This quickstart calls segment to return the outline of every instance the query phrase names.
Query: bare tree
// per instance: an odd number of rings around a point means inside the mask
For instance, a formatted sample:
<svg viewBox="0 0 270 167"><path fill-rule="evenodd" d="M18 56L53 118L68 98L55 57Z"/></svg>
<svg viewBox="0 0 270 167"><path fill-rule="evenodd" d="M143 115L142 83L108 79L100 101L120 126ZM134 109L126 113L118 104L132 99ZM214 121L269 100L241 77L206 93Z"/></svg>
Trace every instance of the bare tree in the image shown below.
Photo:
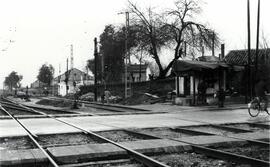
<svg viewBox="0 0 270 167"><path fill-rule="evenodd" d="M144 12L140 9L133 3L129 1L129 10L137 15L132 20L132 24L135 24L138 29L138 44L142 46L142 48L146 49L155 61L158 66L159 70L159 78L164 78L172 66L175 61L182 57L183 53L184 44L186 44L190 47L200 49L203 44L205 46L210 49L213 45L212 44L213 40L215 44L214 46L218 46L219 39L217 34L212 30L206 26L202 24L198 23L194 21L194 16L200 13L201 9L198 4L196 0L180 0L175 3L175 8L160 14L155 13L152 8L148 8L146 12ZM174 58L170 61L166 67L162 66L160 59L159 50L164 46L173 46L174 50Z"/></svg>
<svg viewBox="0 0 270 167"><path fill-rule="evenodd" d="M160 72L158 77L165 77L167 72L165 72L159 57L159 52L162 46L165 46L167 42L171 41L171 34L166 31L170 30L165 26L161 15L154 13L152 8L148 8L147 11L144 12L136 6L136 5L129 1L129 8L132 13L135 13L136 17L132 17L131 21L132 27L136 28L137 32L137 42L138 48L142 49L147 51L155 61L157 65Z"/></svg>

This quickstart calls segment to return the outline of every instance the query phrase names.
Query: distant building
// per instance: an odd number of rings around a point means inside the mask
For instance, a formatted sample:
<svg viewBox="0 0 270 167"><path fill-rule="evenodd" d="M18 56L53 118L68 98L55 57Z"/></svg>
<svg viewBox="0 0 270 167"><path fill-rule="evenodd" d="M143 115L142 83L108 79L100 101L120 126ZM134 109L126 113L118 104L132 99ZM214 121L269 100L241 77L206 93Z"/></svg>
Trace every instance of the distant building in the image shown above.
<svg viewBox="0 0 270 167"><path fill-rule="evenodd" d="M147 71L148 65L144 64L132 64L127 66L127 80L131 82L139 82L146 81L147 79ZM122 77L123 76L122 80L124 83L124 78L125 76L123 73Z"/></svg>
<svg viewBox="0 0 270 167"><path fill-rule="evenodd" d="M68 93L75 93L77 88L78 88L83 85L89 85L94 84L94 77L93 77L82 71L76 68L72 68L66 72L54 78L52 84L53 85L55 94L59 95L64 96ZM66 86L66 76L68 76L68 83Z"/></svg>
<svg viewBox="0 0 270 167"><path fill-rule="evenodd" d="M46 84L38 80L37 80L35 81L32 83L31 83L30 87L33 88L42 88L48 84Z"/></svg>

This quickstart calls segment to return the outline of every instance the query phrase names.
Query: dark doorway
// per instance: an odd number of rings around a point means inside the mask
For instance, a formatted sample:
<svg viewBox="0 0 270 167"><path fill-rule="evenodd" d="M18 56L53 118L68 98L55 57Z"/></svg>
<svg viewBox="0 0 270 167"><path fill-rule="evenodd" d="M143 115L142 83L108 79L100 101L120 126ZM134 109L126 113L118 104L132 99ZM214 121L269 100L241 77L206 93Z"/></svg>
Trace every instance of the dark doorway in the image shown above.
<svg viewBox="0 0 270 167"><path fill-rule="evenodd" d="M190 95L190 76L185 76L184 79L184 94L185 96Z"/></svg>

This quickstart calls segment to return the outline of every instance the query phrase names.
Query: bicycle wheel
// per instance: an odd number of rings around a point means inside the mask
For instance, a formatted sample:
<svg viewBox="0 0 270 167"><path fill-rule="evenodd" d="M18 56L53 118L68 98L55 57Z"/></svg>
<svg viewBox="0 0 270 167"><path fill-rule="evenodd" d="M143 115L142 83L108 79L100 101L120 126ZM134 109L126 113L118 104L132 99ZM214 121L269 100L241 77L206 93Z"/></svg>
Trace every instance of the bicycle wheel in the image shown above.
<svg viewBox="0 0 270 167"><path fill-rule="evenodd" d="M260 112L260 108L259 104L255 101L253 101L249 103L248 106L248 111L250 116L254 117L258 116L259 112Z"/></svg>

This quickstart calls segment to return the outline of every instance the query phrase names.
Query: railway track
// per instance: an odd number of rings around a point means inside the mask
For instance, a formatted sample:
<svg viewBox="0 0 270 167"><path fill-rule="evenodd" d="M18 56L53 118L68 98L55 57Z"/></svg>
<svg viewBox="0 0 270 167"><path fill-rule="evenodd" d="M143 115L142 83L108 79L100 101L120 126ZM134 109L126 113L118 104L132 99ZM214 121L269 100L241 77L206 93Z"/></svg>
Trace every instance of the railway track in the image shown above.
<svg viewBox="0 0 270 167"><path fill-rule="evenodd" d="M79 117L86 116L97 116L118 115L122 115L143 114L150 114L157 113L155 114L166 113L164 112L153 112L149 110L135 108L133 107L128 107L119 105L109 104L105 104L92 102L82 101L78 101L81 106L82 104L87 107L93 108L95 110L85 111L77 111L75 110L71 111L63 109L51 108L30 105L24 104L24 106L34 109L37 111L45 112L46 114L53 115L56 117L74 117L81 116ZM45 116L39 113L23 109L20 110L20 114L16 113L15 115L19 118L25 118L23 119L30 118L44 118ZM5 98L4 102L2 99L2 105L8 108L8 109L12 109L14 110L18 109L18 106L10 102L8 98ZM73 103L73 100L64 98L58 98L53 97L49 98L45 98L45 100L61 100L70 101L70 104ZM6 113L0 111L0 119L10 119L10 117L8 117Z"/></svg>
<svg viewBox="0 0 270 167"><path fill-rule="evenodd" d="M1 105L7 109L12 115L16 115L16 117L21 119L32 118L43 118L48 117L42 113L45 113L49 115L53 115L56 117L74 117L81 116L79 117L86 116L93 116L96 114L84 113L78 113L74 111L62 110L58 109L54 109L42 107L36 107L32 106L30 107L36 110L31 110L23 108L16 104L10 102L9 99L2 99L1 101ZM0 115L1 115L0 119L10 119L10 118L6 112L0 111Z"/></svg>
<svg viewBox="0 0 270 167"><path fill-rule="evenodd" d="M151 158L140 153L136 151L126 147L120 144L108 139L93 132L88 130L86 130L80 127L70 123L66 121L64 121L54 117L41 112L36 111L33 109L31 109L20 104L16 104L23 108L27 110L31 110L31 111L40 113L46 116L55 120L63 123L79 130L88 135L94 136L102 140L112 144L120 148L125 150L129 154L131 158L133 158L144 165L151 167L168 167L168 166ZM56 167L60 166L59 164L58 166L56 159L45 149L38 143L38 136L30 132L30 130L20 122L17 118L12 115L4 108L0 104L0 109L5 112L15 121L27 132L27 134L30 138L35 144L45 155L53 166Z"/></svg>
<svg viewBox="0 0 270 167"><path fill-rule="evenodd" d="M124 106L112 104L103 103L93 102L85 101L81 100L77 100L78 103L82 105L83 104L93 108L105 110L116 112L148 112L151 110L142 109L131 107ZM57 100L61 99L59 100L66 100L72 102L74 102L74 100L65 98L60 98L50 97L49 99Z"/></svg>
<svg viewBox="0 0 270 167"><path fill-rule="evenodd" d="M202 146L195 144L191 142L187 142L179 139L169 138L165 138L167 139L179 142L185 143L191 145L192 149L196 152L202 154L212 157L220 159L228 160L237 162L241 164L248 164L260 166L270 166L269 162L258 159L253 158L228 152L220 150ZM148 166L164 165L163 163L157 162L153 159L149 157L139 153L131 149L125 147L116 142L110 140L102 136L90 131L86 130L68 122L58 119L52 116L50 116L44 113L41 113L48 117L56 120L63 123L78 129L85 133L99 138L100 139L113 144L119 147L124 149L128 152L130 156L134 158L138 161ZM263 146L268 146L269 148L269 143L259 141L240 138L235 138L237 139L244 140L250 143ZM183 128L176 128L179 130L186 131L184 132L197 133L203 135L218 135L216 134L206 133ZM131 133L136 133L141 135L145 135L153 138L160 139L166 139L156 136L155 136L148 134L141 133L131 130L129 130L123 129ZM232 128L225 126L215 125L211 124L211 126L213 126L229 130L240 131L242 129ZM20 107L26 110L31 110L34 112L36 111L34 110L19 104L16 104ZM84 163L84 165L91 165L91 161L90 163ZM242 132L246 132L248 131L242 130ZM33 135L33 139L37 138ZM10 103L12 103L11 100ZM16 118L15 119L18 121ZM225 136L228 137L230 136ZM65 165L68 166L70 165Z"/></svg>

